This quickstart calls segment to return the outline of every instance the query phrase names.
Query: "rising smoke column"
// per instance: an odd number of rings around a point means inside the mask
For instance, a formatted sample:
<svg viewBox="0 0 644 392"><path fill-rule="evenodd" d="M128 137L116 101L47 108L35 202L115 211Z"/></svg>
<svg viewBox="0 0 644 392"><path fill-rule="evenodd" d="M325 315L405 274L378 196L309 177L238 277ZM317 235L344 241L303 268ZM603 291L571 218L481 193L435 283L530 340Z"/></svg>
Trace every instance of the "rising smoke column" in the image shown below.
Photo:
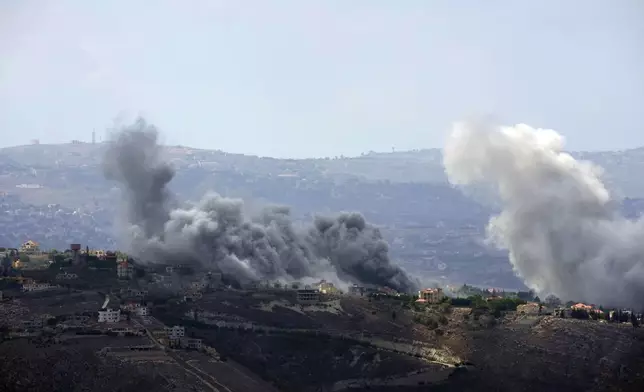
<svg viewBox="0 0 644 392"><path fill-rule="evenodd" d="M488 183L496 185L503 207L502 212L489 220L488 235L491 242L501 248L509 250L510 260L517 274L524 279L529 287L541 293L552 293L566 299L579 300L610 305L641 306L644 299L644 221L631 221L618 214L610 195L600 178L601 169L588 162L578 161L563 151L563 137L551 130L535 129L523 124L512 127L495 127L487 123L457 123L444 149L444 164L450 183L457 185Z"/></svg>
<svg viewBox="0 0 644 392"><path fill-rule="evenodd" d="M113 135L104 156L103 167L106 179L120 182L125 200L127 223L139 229L142 235L149 237L162 234L164 223L168 220L173 198L172 194L168 191L167 185L175 175L172 167L161 159L161 149L158 143L158 130L153 126L148 124L140 117L133 125Z"/></svg>
<svg viewBox="0 0 644 392"><path fill-rule="evenodd" d="M317 217L312 225L303 228L293 223L288 207L270 207L252 216L246 213L242 200L223 197L214 192L206 194L199 202L191 205L179 205L167 187L174 175L171 166L162 159L157 130L142 119L113 135L104 160L105 178L117 181L122 189L125 205L124 244L128 252L143 262L198 265L202 268L219 270L240 280L317 278L387 286L400 291L408 292L417 289L417 282L409 277L400 267L392 264L388 254L388 247L378 230L366 222L360 213L344 213L334 217Z"/></svg>

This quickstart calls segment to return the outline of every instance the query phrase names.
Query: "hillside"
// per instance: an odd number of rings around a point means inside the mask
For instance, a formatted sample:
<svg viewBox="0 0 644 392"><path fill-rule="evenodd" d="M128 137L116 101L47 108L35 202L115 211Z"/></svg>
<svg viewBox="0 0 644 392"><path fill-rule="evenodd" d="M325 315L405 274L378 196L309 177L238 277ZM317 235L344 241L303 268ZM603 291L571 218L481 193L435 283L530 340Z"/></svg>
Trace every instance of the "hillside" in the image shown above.
<svg viewBox="0 0 644 392"><path fill-rule="evenodd" d="M450 391L573 391L640 390L642 385L644 334L630 325L547 316L510 311L496 318L483 308L438 307L412 310L396 299L371 299L346 297L327 303L325 307L302 307L289 302L288 293L282 290L257 293L219 292L207 295L194 306L189 304L173 305L155 315L166 323L187 325L187 331L215 346L219 352L242 364L267 380L274 380L282 391L400 391L427 390ZM434 325L421 325L414 316L421 314L439 321Z"/></svg>
<svg viewBox="0 0 644 392"><path fill-rule="evenodd" d="M341 211L362 211L370 221L380 226L391 245L392 254L415 273L425 277L506 287L520 287L504 254L485 247L482 242L485 223L494 207L484 207L492 200L484 190L467 190L467 196L447 184L442 167L440 150L421 150L408 152L372 153L353 158L292 160L268 158L181 147L168 147L165 152L178 170L171 186L182 199L196 200L211 189L226 196L241 197L252 207L266 203L289 205L297 219L307 220L314 214L331 214ZM21 145L0 150L0 190L3 215L0 239L8 246L32 237L46 247L64 247L73 242L111 248L116 246L113 222L118 208L118 191L104 179L100 164L106 147L102 144ZM644 206L637 198L644 195L644 183L632 175L644 169L644 148L618 152L576 153L578 157L589 159L606 168L606 180L617 193L632 198L625 205L628 215L635 217Z"/></svg>
<svg viewBox="0 0 644 392"><path fill-rule="evenodd" d="M370 181L413 182L435 182L442 183L446 181L442 165L442 152L438 149L427 149L401 152L381 153L371 152L358 157L338 157L331 159L280 159L228 153L217 150L205 150L186 147L175 146L167 148L168 157L180 168L200 167L210 171L232 171L262 175L285 175L297 172L300 176L319 176L342 180L348 178L357 178ZM82 144L36 145L20 146L0 149L0 168L12 167L16 170L37 169L45 169L53 166L62 167L95 166L100 164L104 145L98 144ZM644 197L644 184L632 175L644 169L644 147L621 151L572 152L576 158L591 161L605 169L607 182L626 196L635 197Z"/></svg>

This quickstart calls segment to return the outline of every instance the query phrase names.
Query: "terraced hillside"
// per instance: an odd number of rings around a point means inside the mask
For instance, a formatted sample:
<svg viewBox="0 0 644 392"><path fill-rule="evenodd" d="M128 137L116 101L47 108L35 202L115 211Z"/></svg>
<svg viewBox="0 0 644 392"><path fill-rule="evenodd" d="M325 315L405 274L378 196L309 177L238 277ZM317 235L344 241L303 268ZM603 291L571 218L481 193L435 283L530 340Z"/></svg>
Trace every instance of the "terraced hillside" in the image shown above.
<svg viewBox="0 0 644 392"><path fill-rule="evenodd" d="M189 326L187 333L205 339L222 353L247 367L284 391L412 391L416 390L473 391L487 390L502 391L636 391L644 385L644 329L635 329L629 324L606 323L590 320L577 320L509 312L498 317L482 309L436 307L428 310L412 309L399 301L346 297L323 306L301 306L279 291L245 295L233 292L212 294L194 305L185 304L158 314L167 324L181 323ZM440 320L437 326L419 324L415 315L429 315Z"/></svg>

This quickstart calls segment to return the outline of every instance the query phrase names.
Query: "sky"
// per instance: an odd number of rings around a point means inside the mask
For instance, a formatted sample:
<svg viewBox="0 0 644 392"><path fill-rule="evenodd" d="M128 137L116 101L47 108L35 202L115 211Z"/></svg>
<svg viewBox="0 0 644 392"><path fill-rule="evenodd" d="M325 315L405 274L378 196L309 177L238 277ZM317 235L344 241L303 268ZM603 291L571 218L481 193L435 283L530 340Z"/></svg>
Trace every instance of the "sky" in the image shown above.
<svg viewBox="0 0 644 392"><path fill-rule="evenodd" d="M523 123L557 130L567 138L568 149L601 150L644 146L644 2L640 0L546 0L542 1L448 0L351 0L228 0L112 0L108 1L66 0L0 0L0 147L29 143L33 138L48 144L91 139L94 129L98 140L105 139L105 130L141 115L161 129L165 143L276 157L352 156L365 152L441 147L452 123L473 116L490 116L505 124Z"/></svg>

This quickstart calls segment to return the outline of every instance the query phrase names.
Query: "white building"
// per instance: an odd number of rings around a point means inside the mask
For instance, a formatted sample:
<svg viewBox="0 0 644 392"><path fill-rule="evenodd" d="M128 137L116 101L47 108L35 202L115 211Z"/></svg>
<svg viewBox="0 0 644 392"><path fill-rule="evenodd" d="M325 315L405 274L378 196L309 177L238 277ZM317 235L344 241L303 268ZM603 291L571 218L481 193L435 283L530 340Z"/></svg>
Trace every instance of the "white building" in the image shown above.
<svg viewBox="0 0 644 392"><path fill-rule="evenodd" d="M427 288L418 292L418 298L415 302L423 303L427 303L434 304L439 303L443 300L445 296L441 288Z"/></svg>
<svg viewBox="0 0 644 392"><path fill-rule="evenodd" d="M31 292L48 290L52 288L51 284L49 283L26 283L22 285L22 291L25 292Z"/></svg>
<svg viewBox="0 0 644 392"><path fill-rule="evenodd" d="M115 323L120 321L120 317L121 313L120 309L115 310L111 309L107 309L103 310L98 311L98 322L111 323Z"/></svg>
<svg viewBox="0 0 644 392"><path fill-rule="evenodd" d="M144 306L142 306L137 308L136 307L135 313L139 316L147 316L149 315L149 311L148 307Z"/></svg>
<svg viewBox="0 0 644 392"><path fill-rule="evenodd" d="M165 327L165 331L169 339L172 340L180 339L184 337L185 337L185 328L182 326L175 326L171 327Z"/></svg>

